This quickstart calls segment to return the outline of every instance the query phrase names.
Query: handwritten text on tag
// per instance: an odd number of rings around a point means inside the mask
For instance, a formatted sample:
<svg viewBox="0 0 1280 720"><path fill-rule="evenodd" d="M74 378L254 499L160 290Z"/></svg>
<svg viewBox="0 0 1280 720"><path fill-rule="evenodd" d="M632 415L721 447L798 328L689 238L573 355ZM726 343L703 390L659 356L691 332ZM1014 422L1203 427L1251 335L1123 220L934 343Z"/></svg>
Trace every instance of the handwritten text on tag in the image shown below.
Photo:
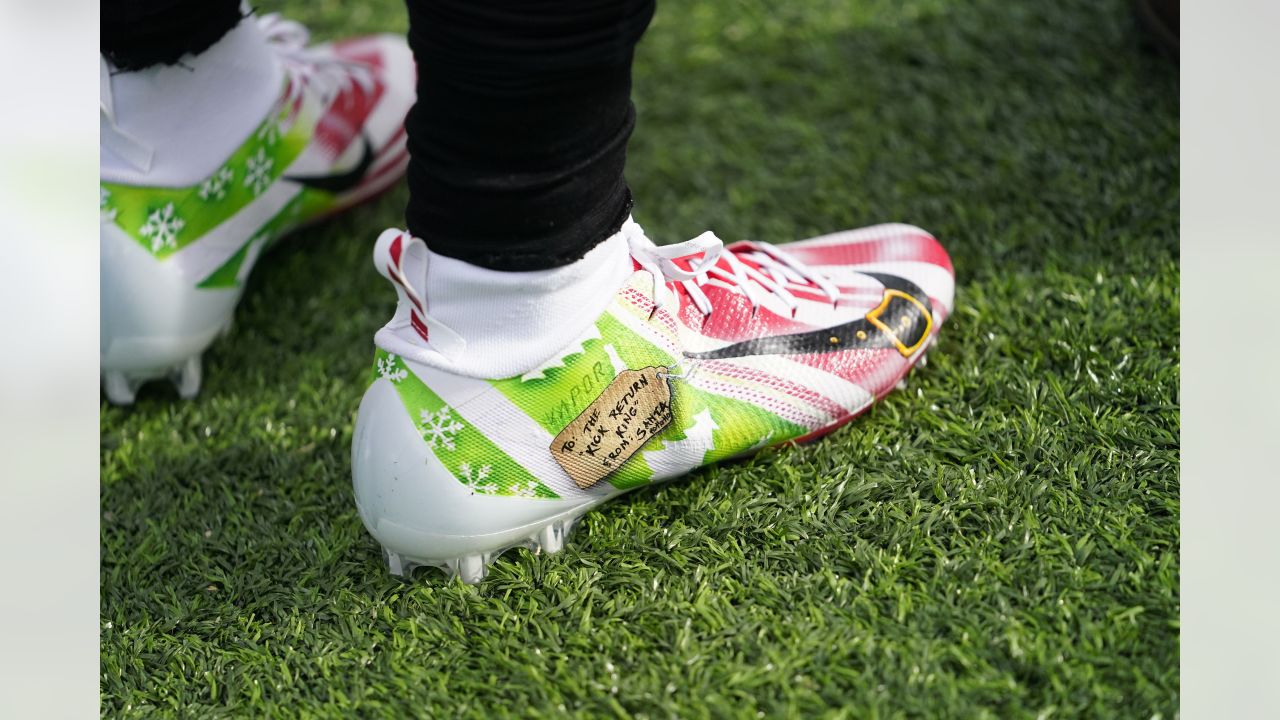
<svg viewBox="0 0 1280 720"><path fill-rule="evenodd" d="M590 405L555 437L551 446L552 455L579 487L587 489L616 470L672 421L671 390L665 375L667 369L663 367L647 367L639 370L626 370L620 373Z"/></svg>

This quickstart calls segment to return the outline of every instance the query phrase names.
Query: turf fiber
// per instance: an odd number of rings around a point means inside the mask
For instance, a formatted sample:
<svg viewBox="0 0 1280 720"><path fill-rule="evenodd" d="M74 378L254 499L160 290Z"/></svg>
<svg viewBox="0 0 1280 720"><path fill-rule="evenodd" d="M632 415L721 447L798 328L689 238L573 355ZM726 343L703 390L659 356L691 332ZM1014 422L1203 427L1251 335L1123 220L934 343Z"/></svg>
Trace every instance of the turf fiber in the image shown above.
<svg viewBox="0 0 1280 720"><path fill-rule="evenodd" d="M407 582L391 577L353 509L349 457L354 414L372 363L372 334L391 314L393 294L368 261L377 232L402 221L403 186L376 203L292 238L266 257L252 279L233 333L206 354L206 386L196 402L178 402L170 386L148 385L133 409L101 406L101 682L103 714L115 717L909 717L1176 717L1178 698L1178 68L1145 48L1125 2L882 0L784 2L707 0L663 4L637 55L635 96L640 120L627 167L639 219L660 243L684 240L710 227L726 239L787 240L894 219L926 226L950 247L958 276L958 307L928 365L912 374L910 388L817 445L775 451L632 494L590 515L561 555L507 554L478 588L447 581L432 569ZM406 27L399 0L262 2L308 24L318 38Z"/></svg>

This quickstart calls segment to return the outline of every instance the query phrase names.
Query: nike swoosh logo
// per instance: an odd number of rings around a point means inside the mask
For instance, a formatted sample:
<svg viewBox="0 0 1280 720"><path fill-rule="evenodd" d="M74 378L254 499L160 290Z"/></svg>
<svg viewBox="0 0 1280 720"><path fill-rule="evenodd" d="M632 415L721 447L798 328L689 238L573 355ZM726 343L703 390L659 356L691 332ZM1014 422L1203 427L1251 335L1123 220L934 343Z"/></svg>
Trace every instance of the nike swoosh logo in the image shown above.
<svg viewBox="0 0 1280 720"><path fill-rule="evenodd" d="M934 322L932 308L928 296L921 288L902 277L881 273L865 272L886 286L881 304L861 318L844 324L801 333L766 336L733 344L708 352L683 353L687 358L707 360L778 354L811 354L833 352L851 349L896 348L905 358L914 353L928 338Z"/></svg>
<svg viewBox="0 0 1280 720"><path fill-rule="evenodd" d="M358 186L373 163L375 155L371 142L366 134L362 131L360 137L363 144L363 150L359 162L349 170L339 173L314 176L285 176L284 179L297 183L309 188L337 194L353 189Z"/></svg>

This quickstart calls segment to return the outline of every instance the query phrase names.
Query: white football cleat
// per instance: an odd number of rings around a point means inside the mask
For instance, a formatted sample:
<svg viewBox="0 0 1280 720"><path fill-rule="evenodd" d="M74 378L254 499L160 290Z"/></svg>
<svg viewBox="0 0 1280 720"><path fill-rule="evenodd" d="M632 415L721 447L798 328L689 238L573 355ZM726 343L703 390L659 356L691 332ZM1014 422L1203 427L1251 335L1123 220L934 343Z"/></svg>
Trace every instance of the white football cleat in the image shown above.
<svg viewBox="0 0 1280 720"><path fill-rule="evenodd" d="M277 102L242 143L215 170L195 183L179 185L147 182L148 173L114 171L104 164L100 195L101 257L101 368L103 389L110 402L131 404L140 385L156 378L171 378L183 398L195 397L201 384L201 355L217 336L228 329L245 281L264 249L290 231L356 205L390 187L403 173L408 163L403 122L413 101L416 76L412 55L402 37L383 35L307 47L307 33L300 25L271 15L254 20L284 69ZM115 129L111 77L103 61L103 152L135 156L139 140Z"/></svg>
<svg viewBox="0 0 1280 720"><path fill-rule="evenodd" d="M382 233L375 250L375 265L398 291L396 316L374 337L377 349L371 384L360 405L353 441L354 490L361 519L382 546L391 571L405 576L418 566L437 566L469 583L482 579L493 559L512 546L556 553L586 511L629 490L684 475L695 468L777 444L813 440L851 420L893 389L929 348L952 307L954 283L950 258L930 234L908 225L885 225L830 235L780 247L745 241L725 247L710 232L680 245L657 247L629 220L623 228L636 269L597 318L544 362L512 377L475 377L463 355L461 337L431 316L425 283L428 255L422 241L396 229Z"/></svg>

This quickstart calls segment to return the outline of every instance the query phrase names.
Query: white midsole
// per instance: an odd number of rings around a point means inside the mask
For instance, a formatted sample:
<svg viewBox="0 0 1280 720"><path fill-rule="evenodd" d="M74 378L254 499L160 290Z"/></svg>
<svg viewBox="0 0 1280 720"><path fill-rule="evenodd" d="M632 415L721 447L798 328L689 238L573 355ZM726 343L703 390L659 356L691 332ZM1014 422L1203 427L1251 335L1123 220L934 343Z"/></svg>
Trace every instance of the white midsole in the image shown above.
<svg viewBox="0 0 1280 720"><path fill-rule="evenodd" d="M353 478L358 512L369 531L387 550L424 563L442 562L465 556L498 551L521 543L546 525L578 516L624 491L618 490L606 496L553 499L494 496L473 493L450 473L427 446L391 382L380 378L367 390L358 412L353 441Z"/></svg>

